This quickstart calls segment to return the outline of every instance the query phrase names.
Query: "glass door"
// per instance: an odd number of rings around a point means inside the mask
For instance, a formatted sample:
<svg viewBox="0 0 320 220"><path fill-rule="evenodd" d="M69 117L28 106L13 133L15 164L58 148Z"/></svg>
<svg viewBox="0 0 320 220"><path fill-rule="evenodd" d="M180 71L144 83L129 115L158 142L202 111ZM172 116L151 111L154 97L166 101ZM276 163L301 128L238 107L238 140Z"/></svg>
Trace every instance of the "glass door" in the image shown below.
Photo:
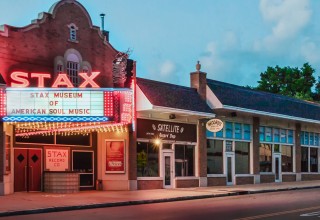
<svg viewBox="0 0 320 220"><path fill-rule="evenodd" d="M164 180L163 187L166 188L173 188L173 183L174 179L173 174L174 174L173 169L173 153L171 152L164 152L163 155L163 174Z"/></svg>
<svg viewBox="0 0 320 220"><path fill-rule="evenodd" d="M275 177L275 182L279 182L283 181L281 179L281 155L277 154L275 154L274 157L274 167L273 165L274 169Z"/></svg>
<svg viewBox="0 0 320 220"><path fill-rule="evenodd" d="M234 154L228 153L226 155L226 171L227 185L234 185L234 173L235 175L234 170Z"/></svg>

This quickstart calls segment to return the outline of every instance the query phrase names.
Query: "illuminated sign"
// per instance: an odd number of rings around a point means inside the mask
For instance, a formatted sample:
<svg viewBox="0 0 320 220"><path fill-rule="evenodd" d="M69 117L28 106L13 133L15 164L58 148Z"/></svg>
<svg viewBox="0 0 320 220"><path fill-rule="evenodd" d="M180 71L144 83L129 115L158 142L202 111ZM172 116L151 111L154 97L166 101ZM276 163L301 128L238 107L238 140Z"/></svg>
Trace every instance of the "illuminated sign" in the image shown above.
<svg viewBox="0 0 320 220"><path fill-rule="evenodd" d="M103 104L104 92L102 91L94 91L72 90L48 90L50 89L42 90L15 90L7 89L7 116L104 116L104 102Z"/></svg>
<svg viewBox="0 0 320 220"><path fill-rule="evenodd" d="M132 122L132 104L133 94L131 89L112 89L76 88L72 89L64 88L45 88L41 89L29 88L6 88L5 95L6 104L3 113L3 121L12 122L16 121L25 122L39 121L56 122L100 122L111 121L129 124Z"/></svg>
<svg viewBox="0 0 320 220"><path fill-rule="evenodd" d="M11 87L22 87L24 88L29 86L30 84L29 80L29 76L30 74L30 78L36 78L38 83L38 88L43 88L45 79L50 79L51 75L47 73L31 73L15 71L16 72L12 72L10 76L12 81L11 83ZM99 85L93 80L101 73L99 72L92 72L92 73L89 77L87 73L79 73L78 75L82 77L84 81L83 81L81 85L79 85L79 88L84 88L89 85L93 88L99 88ZM72 83L68 77L67 74L58 74L53 84L52 85L53 88L57 88L62 86L65 87L70 88L74 88L73 84Z"/></svg>

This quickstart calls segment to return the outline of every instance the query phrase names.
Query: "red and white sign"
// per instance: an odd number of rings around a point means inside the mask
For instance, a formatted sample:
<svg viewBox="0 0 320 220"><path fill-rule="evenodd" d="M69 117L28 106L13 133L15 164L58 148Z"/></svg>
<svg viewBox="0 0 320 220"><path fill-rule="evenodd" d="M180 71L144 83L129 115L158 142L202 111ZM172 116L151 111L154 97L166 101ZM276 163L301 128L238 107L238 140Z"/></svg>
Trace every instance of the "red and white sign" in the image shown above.
<svg viewBox="0 0 320 220"><path fill-rule="evenodd" d="M69 170L69 150L67 149L45 149L45 158L46 160L45 169L51 171L64 171Z"/></svg>
<svg viewBox="0 0 320 220"><path fill-rule="evenodd" d="M124 141L106 141L106 173L125 173L125 146Z"/></svg>

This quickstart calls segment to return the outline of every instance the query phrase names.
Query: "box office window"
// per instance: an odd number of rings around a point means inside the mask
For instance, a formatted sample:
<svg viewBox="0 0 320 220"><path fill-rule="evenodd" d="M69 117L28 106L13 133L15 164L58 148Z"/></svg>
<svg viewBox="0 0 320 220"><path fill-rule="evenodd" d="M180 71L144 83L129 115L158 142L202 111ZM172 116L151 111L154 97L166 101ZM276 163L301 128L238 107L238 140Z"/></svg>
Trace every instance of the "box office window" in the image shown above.
<svg viewBox="0 0 320 220"><path fill-rule="evenodd" d="M80 186L86 187L90 186L94 186L93 181L94 176L93 173L93 152L79 151L73 151L73 158L72 163L73 171L75 171L79 172L80 178Z"/></svg>
<svg viewBox="0 0 320 220"><path fill-rule="evenodd" d="M307 147L301 147L301 172L309 172L308 165L309 167L308 163L309 165L309 148Z"/></svg>
<svg viewBox="0 0 320 220"><path fill-rule="evenodd" d="M259 155L260 168L260 172L272 172L272 148L271 144L260 144Z"/></svg>
<svg viewBox="0 0 320 220"><path fill-rule="evenodd" d="M159 146L146 142L137 142L137 176L140 177L158 177L159 175Z"/></svg>
<svg viewBox="0 0 320 220"><path fill-rule="evenodd" d="M235 142L235 173L238 174L249 174L250 154L250 143L244 142Z"/></svg>
<svg viewBox="0 0 320 220"><path fill-rule="evenodd" d="M175 145L175 176L194 176L194 146L192 145Z"/></svg>
<svg viewBox="0 0 320 220"><path fill-rule="evenodd" d="M281 148L281 156L282 172L293 172L293 148L292 146L282 145Z"/></svg>
<svg viewBox="0 0 320 220"><path fill-rule="evenodd" d="M207 174L223 174L223 141L221 140L209 140L208 138L207 143Z"/></svg>
<svg viewBox="0 0 320 220"><path fill-rule="evenodd" d="M310 148L310 172L318 172L318 148Z"/></svg>

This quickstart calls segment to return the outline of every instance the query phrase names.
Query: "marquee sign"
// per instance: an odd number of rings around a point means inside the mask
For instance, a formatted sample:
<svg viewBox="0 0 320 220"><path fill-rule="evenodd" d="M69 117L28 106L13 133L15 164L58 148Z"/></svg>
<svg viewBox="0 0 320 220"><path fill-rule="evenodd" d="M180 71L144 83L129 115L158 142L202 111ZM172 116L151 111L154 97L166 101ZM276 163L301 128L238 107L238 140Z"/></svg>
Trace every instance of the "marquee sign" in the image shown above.
<svg viewBox="0 0 320 220"><path fill-rule="evenodd" d="M130 123L132 119L132 91L129 89L103 89L81 88L67 89L69 88L44 88L40 89L28 88L7 88L5 92L6 94L6 107L4 121L46 121L61 122L92 121L113 121Z"/></svg>

